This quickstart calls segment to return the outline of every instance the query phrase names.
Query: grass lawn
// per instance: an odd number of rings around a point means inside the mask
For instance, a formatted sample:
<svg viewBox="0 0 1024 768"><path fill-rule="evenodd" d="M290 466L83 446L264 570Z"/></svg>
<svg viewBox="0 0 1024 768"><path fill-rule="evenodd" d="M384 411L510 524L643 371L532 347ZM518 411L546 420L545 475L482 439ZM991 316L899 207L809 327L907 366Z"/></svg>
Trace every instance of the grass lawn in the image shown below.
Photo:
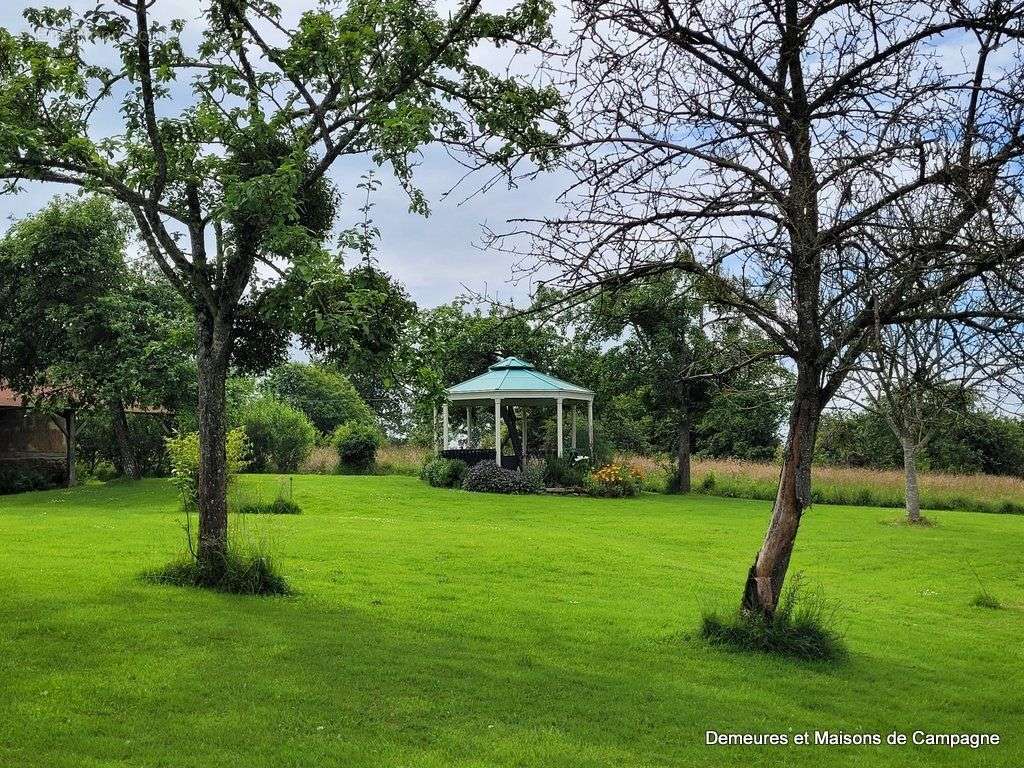
<svg viewBox="0 0 1024 768"><path fill-rule="evenodd" d="M897 510L817 506L807 514L792 567L844 605L843 626L851 656L843 665L830 667L712 649L692 637L703 608L732 607L767 521L768 503L697 496L607 500L479 495L426 488L414 478L303 476L295 479L295 495L306 514L232 521L250 537L266 541L300 595L286 598L239 597L140 582L138 573L171 560L183 547L182 521L170 484L160 480L0 498L0 766L115 766L417 766L990 765L1024 765L1024 517L954 512L931 513L938 526L920 530L892 524ZM707 747L704 730L791 733L828 729L856 732L997 732L1003 744L972 750L934 747ZM969 605L980 590L972 569L1007 608L992 610ZM243 477L243 485L277 487L275 478Z"/></svg>

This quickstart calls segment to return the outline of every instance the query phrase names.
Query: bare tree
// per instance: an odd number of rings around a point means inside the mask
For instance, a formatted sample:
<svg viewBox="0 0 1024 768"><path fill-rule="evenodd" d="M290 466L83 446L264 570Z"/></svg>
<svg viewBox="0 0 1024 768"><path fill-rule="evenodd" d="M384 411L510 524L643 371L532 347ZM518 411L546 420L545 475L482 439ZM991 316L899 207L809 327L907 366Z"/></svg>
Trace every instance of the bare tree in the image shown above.
<svg viewBox="0 0 1024 768"><path fill-rule="evenodd" d="M905 508L908 523L922 523L917 471L918 457L937 433L955 428L978 405L990 411L1003 411L1005 402L1020 402L1020 380L1024 339L1019 321L994 320L961 322L944 318L966 302L961 296L946 297L932 308L936 316L899 325L876 326L860 366L852 372L847 385L836 395L881 417L901 445L905 478ZM1020 314L1022 295L1016 292L1000 298L998 310L991 313Z"/></svg>
<svg viewBox="0 0 1024 768"><path fill-rule="evenodd" d="M571 293L676 267L692 274L723 309L740 312L772 340L779 355L790 358L797 377L777 495L765 539L749 571L742 602L745 611L774 613L803 513L810 503L812 457L820 414L870 344L876 328L931 317L936 297L975 295L1014 287L1024 247L1021 216L1022 82L1021 34L1024 3L993 0L929 5L906 1L793 0L674 2L670 0L577 0L573 49L550 65L571 92L572 132L563 161L576 180L564 194L565 213L549 220L524 220L497 238L495 245L521 254L525 268L554 267L561 287ZM995 306L953 305L944 313L964 321L990 318ZM894 237L908 224L916 229L912 239Z"/></svg>

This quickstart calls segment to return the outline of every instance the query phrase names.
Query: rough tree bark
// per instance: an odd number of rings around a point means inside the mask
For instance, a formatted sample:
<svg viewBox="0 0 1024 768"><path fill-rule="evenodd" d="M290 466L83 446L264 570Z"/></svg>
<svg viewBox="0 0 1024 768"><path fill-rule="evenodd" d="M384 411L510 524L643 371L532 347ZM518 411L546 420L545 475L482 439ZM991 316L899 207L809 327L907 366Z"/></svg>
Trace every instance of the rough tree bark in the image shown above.
<svg viewBox="0 0 1024 768"><path fill-rule="evenodd" d="M200 310L197 315L198 416L200 453L197 483L197 504L199 512L199 539L197 555L201 567L214 571L224 567L227 545L227 513L226 402L225 394L232 335L230 318L212 316L209 312Z"/></svg>
<svg viewBox="0 0 1024 768"><path fill-rule="evenodd" d="M64 414L66 446L66 487L71 488L77 485L76 460L76 412L72 409L67 409Z"/></svg>
<svg viewBox="0 0 1024 768"><path fill-rule="evenodd" d="M677 493L688 493L691 489L691 462L690 439L690 425L688 413L684 409L680 417L678 427L677 470Z"/></svg>
<svg viewBox="0 0 1024 768"><path fill-rule="evenodd" d="M522 437L519 430L513 406L502 406L502 417L506 427L509 441L511 444L520 468L522 468L524 461L522 442Z"/></svg>
<svg viewBox="0 0 1024 768"><path fill-rule="evenodd" d="M123 472L130 480L139 480L142 476L141 470L134 451L125 409L122 401L118 399L110 403L109 407L115 439L121 459Z"/></svg>
<svg viewBox="0 0 1024 768"><path fill-rule="evenodd" d="M748 573L742 603L742 610L772 616L776 609L803 512L810 505L812 457L823 403L820 389L818 372L811 366L799 365L794 402L791 411L788 432L778 490L769 527L760 550Z"/></svg>
<svg viewBox="0 0 1024 768"><path fill-rule="evenodd" d="M906 493L905 507L908 522L913 524L921 522L921 517L916 460L918 445L910 438L902 435L901 440L903 450Z"/></svg>

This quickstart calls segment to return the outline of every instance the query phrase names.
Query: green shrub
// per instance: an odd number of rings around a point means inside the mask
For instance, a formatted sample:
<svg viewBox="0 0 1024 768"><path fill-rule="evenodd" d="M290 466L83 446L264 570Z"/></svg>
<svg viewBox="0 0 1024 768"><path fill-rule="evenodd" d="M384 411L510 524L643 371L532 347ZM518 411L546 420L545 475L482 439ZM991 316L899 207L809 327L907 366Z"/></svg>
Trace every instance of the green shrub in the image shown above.
<svg viewBox="0 0 1024 768"><path fill-rule="evenodd" d="M468 491L513 494L522 494L529 493L530 489L525 478L521 473L503 468L489 461L483 461L469 468L463 482L463 488Z"/></svg>
<svg viewBox="0 0 1024 768"><path fill-rule="evenodd" d="M550 457L546 460L544 482L548 486L574 488L583 486L589 473L590 462L586 459L580 458L571 459L566 457Z"/></svg>
<svg viewBox="0 0 1024 768"><path fill-rule="evenodd" d="M264 388L278 399L303 412L322 435L331 435L340 426L349 422L374 423L374 414L347 377L338 372L323 366L300 363L287 363L272 370L263 384Z"/></svg>
<svg viewBox="0 0 1024 768"><path fill-rule="evenodd" d="M87 473L81 476L88 476L100 482L107 482L115 479L122 474L113 463L105 460L100 460L92 467L87 469Z"/></svg>
<svg viewBox="0 0 1024 768"><path fill-rule="evenodd" d="M166 566L143 573L143 579L154 584L203 587L234 594L255 595L290 595L292 591L271 557L259 548L244 548L237 544L230 546L223 560L208 567L202 566L194 556L188 555L170 563Z"/></svg>
<svg viewBox="0 0 1024 768"><path fill-rule="evenodd" d="M643 488L643 473L638 469L624 464L610 463L590 473L586 480L586 489L591 496L608 497L633 497L639 495Z"/></svg>
<svg viewBox="0 0 1024 768"><path fill-rule="evenodd" d="M0 465L0 494L9 494L48 489L55 485L54 475L29 467L24 467Z"/></svg>
<svg viewBox="0 0 1024 768"><path fill-rule="evenodd" d="M199 465L199 434L194 432L166 439L168 453L170 458L173 483L181 495L184 507L189 510L196 506L197 480ZM248 445L245 431L239 427L228 432L226 439L227 478L230 484L236 476L247 464Z"/></svg>
<svg viewBox="0 0 1024 768"><path fill-rule="evenodd" d="M835 629L835 609L827 604L818 593L805 593L802 589L800 574L794 574L774 615L770 618L758 613L738 612L724 619L713 613L705 613L702 623L701 635L713 644L726 646L737 650L762 652L807 660L836 661L844 657L846 652L840 633Z"/></svg>
<svg viewBox="0 0 1024 768"><path fill-rule="evenodd" d="M383 437L375 426L361 422L351 421L342 425L335 430L332 441L338 453L338 463L339 471L344 472L350 471L365 472L374 466L377 449L383 444Z"/></svg>
<svg viewBox="0 0 1024 768"><path fill-rule="evenodd" d="M545 488L545 479L547 468L545 460L538 458L527 458L524 462L522 473L530 493L541 493Z"/></svg>
<svg viewBox="0 0 1024 768"><path fill-rule="evenodd" d="M260 398L248 404L242 411L241 421L249 442L250 450L249 470L255 472L274 471L284 473L295 472L299 466L309 455L316 441L316 429L304 413L282 402L269 398Z"/></svg>
<svg viewBox="0 0 1024 768"><path fill-rule="evenodd" d="M436 457L427 461L423 466L419 477L433 487L450 488L461 487L467 471L467 464L461 460Z"/></svg>

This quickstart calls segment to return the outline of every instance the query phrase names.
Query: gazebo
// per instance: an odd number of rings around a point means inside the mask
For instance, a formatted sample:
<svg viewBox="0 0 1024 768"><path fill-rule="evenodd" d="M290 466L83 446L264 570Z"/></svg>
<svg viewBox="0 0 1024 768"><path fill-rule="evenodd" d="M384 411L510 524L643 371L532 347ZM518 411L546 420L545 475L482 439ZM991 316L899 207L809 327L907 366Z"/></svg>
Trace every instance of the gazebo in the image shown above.
<svg viewBox="0 0 1024 768"><path fill-rule="evenodd" d="M475 410L482 407L493 408L495 449L494 461L502 466L501 423L501 409L503 405L521 408L523 422L522 437L522 455L528 455L526 441L527 407L553 402L555 408L557 431L556 454L563 457L563 414L565 403L571 407L571 451L577 448L577 419L580 406L586 403L588 444L589 454L593 452L594 435L593 424L593 391L540 372L530 363L515 357L507 357L494 364L484 373L446 389L446 400L442 406L442 433L439 453L450 458L464 458L469 463L487 458L480 446L473 447L473 423ZM466 449L449 450L450 427L449 404L464 407Z"/></svg>

